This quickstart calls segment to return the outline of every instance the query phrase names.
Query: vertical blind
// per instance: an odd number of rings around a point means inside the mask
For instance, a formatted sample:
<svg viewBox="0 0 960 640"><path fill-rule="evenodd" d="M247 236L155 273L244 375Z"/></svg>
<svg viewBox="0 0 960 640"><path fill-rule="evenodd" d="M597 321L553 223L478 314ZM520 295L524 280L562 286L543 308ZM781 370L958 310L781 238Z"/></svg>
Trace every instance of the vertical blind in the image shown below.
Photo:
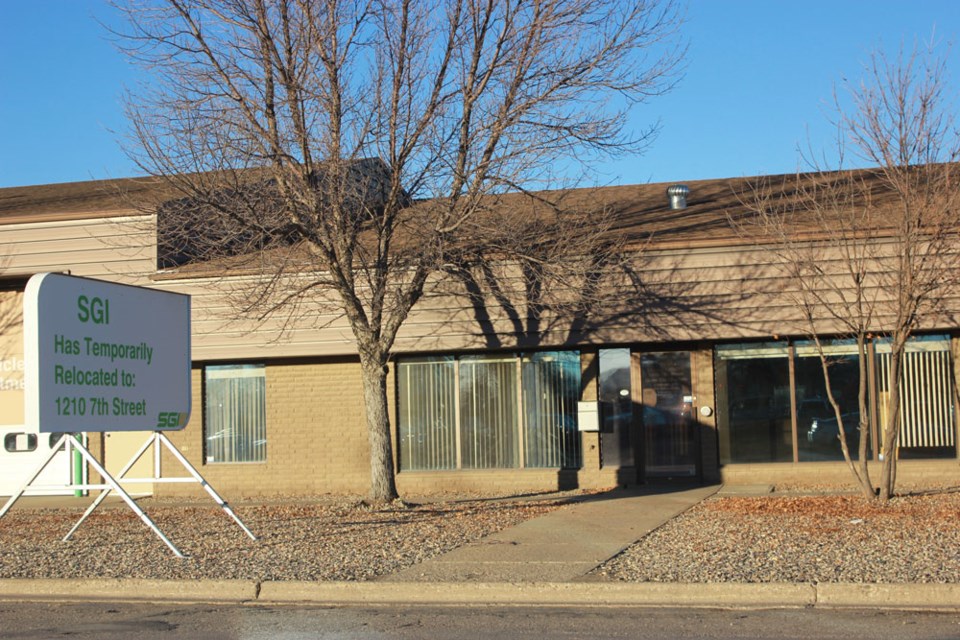
<svg viewBox="0 0 960 640"><path fill-rule="evenodd" d="M550 468L554 467L567 468L578 466L580 458L580 440L576 420L577 401L580 394L580 366L579 355L571 352L550 352L527 355L523 359L524 449L525 466Z"/></svg>
<svg viewBox="0 0 960 640"><path fill-rule="evenodd" d="M522 356L506 355L447 356L403 359L398 364L398 428L401 468L407 470L485 469L529 467L571 468L580 467L580 440L576 424L576 412L580 389L579 352L547 352Z"/></svg>
<svg viewBox="0 0 960 640"><path fill-rule="evenodd" d="M266 460L266 410L265 367L261 365L222 365L205 367L205 422L206 462L258 462Z"/></svg>
<svg viewBox="0 0 960 640"><path fill-rule="evenodd" d="M905 448L955 447L955 433L953 409L953 383L949 343L945 340L940 342L919 342L909 346L902 356L902 368L899 391L900 405L900 447ZM891 358L888 345L878 346L878 368L881 428L886 424L886 400L889 395Z"/></svg>
<svg viewBox="0 0 960 640"><path fill-rule="evenodd" d="M401 469L454 469L457 465L456 450L456 399L455 362L452 357L406 360L398 367L399 421L399 443Z"/></svg>
<svg viewBox="0 0 960 640"><path fill-rule="evenodd" d="M484 356L465 356L460 359L460 413L462 456L462 467L480 469L495 468L512 468L517 466L518 437L517 386L517 367L515 358L495 358Z"/></svg>

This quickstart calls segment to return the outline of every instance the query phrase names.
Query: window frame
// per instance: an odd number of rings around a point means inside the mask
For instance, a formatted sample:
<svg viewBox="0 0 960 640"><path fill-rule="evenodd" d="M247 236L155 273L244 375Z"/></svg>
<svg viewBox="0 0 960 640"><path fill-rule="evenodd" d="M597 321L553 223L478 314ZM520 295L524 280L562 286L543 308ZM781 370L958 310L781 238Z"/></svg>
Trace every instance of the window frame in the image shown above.
<svg viewBox="0 0 960 640"><path fill-rule="evenodd" d="M268 445L266 364L262 362L237 362L233 363L216 363L206 364L201 367L203 402L202 439L204 465L265 464L268 460ZM215 457L211 450L211 422L210 371L232 371L245 371L247 375L229 376L216 376L212 379L228 379L257 378L261 380L254 402L258 405L260 425L253 425L253 431L245 435L254 437L259 436L252 444L241 443L233 446L231 450L252 450L254 455L246 455L236 459L235 456ZM231 435L231 431L243 435L243 431L251 429L249 425L238 426L232 425L220 426L231 418L220 417L218 434L226 430L232 442L237 436Z"/></svg>

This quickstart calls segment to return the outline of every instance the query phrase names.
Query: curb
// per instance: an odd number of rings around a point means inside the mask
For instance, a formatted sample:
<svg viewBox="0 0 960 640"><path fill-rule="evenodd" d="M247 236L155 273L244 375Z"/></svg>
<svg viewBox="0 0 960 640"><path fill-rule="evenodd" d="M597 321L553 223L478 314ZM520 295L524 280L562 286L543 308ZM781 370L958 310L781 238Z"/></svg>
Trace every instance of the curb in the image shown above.
<svg viewBox="0 0 960 640"><path fill-rule="evenodd" d="M211 580L73 579L69 580L0 579L0 601L82 601L208 603L233 604L358 606L366 605L607 607L612 606L719 608L761 609L766 608L840 608L960 611L960 584L851 584L835 583L813 584L774 583L534 583L294 582L279 581Z"/></svg>
<svg viewBox="0 0 960 640"><path fill-rule="evenodd" d="M131 601L148 600L152 601L201 602L213 603L222 602L236 603L256 600L258 584L252 581L234 580L161 580L125 579L0 579L0 600L40 600Z"/></svg>
<svg viewBox="0 0 960 640"><path fill-rule="evenodd" d="M935 609L960 610L960 584L907 583L903 584L851 584L823 583L818 586L818 604L827 607L867 607L889 609Z"/></svg>
<svg viewBox="0 0 960 640"><path fill-rule="evenodd" d="M430 605L551 606L617 606L762 607L802 607L814 604L815 591L812 585L777 584L773 585L647 583L639 584L605 583L359 583L348 585L336 583L268 582L262 584L258 602L275 604L322 602L326 603L395 605L404 604Z"/></svg>

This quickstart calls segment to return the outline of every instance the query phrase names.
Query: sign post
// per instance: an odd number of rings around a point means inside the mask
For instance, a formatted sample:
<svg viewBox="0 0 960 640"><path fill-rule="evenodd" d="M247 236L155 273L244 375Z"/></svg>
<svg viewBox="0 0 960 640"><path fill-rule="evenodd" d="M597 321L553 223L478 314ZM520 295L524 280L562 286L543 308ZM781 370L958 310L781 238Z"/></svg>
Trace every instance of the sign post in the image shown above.
<svg viewBox="0 0 960 640"><path fill-rule="evenodd" d="M101 493L65 538L65 541L110 492L114 490L177 556L183 556L120 485L70 432L150 431L147 441L118 475L125 482L198 482L251 539L257 539L163 433L185 428L191 409L190 368L190 298L186 295L66 275L48 273L36 275L28 281L24 295L25 418L26 429L41 433L64 433L46 461L0 511L0 519L35 480L61 447L76 453L100 474L105 483L83 484L71 479L66 489L101 489ZM159 463L161 446L165 446L190 473L190 478L161 478ZM156 452L153 478L127 478L123 477L152 445Z"/></svg>

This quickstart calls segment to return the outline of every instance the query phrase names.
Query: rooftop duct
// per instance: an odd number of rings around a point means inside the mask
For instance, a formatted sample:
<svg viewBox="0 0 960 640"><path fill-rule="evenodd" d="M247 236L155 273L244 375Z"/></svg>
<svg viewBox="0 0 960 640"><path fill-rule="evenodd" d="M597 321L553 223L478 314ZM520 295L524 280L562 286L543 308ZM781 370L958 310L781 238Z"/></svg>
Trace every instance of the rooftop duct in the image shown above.
<svg viewBox="0 0 960 640"><path fill-rule="evenodd" d="M667 193L669 200L670 209L675 210L685 209L687 205L687 197L690 191L688 186L681 184L675 184L667 188Z"/></svg>

